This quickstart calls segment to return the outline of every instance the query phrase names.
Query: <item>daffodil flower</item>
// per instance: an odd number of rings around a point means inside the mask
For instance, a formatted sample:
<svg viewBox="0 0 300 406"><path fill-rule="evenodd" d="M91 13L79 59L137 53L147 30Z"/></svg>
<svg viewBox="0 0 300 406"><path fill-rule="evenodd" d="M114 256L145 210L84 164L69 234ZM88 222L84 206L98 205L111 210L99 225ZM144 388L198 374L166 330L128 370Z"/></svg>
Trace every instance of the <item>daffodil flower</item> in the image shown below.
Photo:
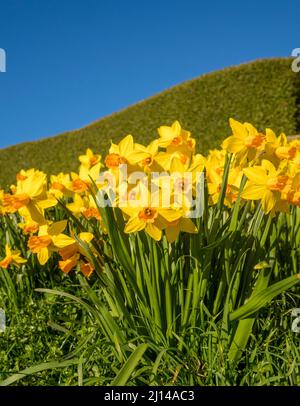
<svg viewBox="0 0 300 406"><path fill-rule="evenodd" d="M233 135L225 139L222 144L222 148L226 150L227 152L237 154L238 159L241 164L245 161L252 161L256 157L258 152L262 150L266 140L266 136L258 131L253 125L247 122L243 124L231 118L230 123Z"/></svg>
<svg viewBox="0 0 300 406"><path fill-rule="evenodd" d="M31 236L28 241L28 246L32 252L37 254L37 257L40 264L43 265L48 261L52 253L53 252L68 246L74 244L75 240L67 235L62 233L66 227L68 221L64 220L49 225L47 224L40 226L38 236Z"/></svg>
<svg viewBox="0 0 300 406"><path fill-rule="evenodd" d="M271 129L266 129L266 143L265 148L266 152L266 156L269 160L274 161L274 158L278 158L280 160L292 160L295 156L297 151L296 147L288 143L286 135L283 133L277 138L275 134Z"/></svg>
<svg viewBox="0 0 300 406"><path fill-rule="evenodd" d="M27 261L27 260L21 257L21 252L18 250L11 250L11 249L8 244L6 244L5 249L5 258L0 261L0 267L6 269L11 265L14 265L18 267L21 265L25 264Z"/></svg>
<svg viewBox="0 0 300 406"><path fill-rule="evenodd" d="M212 206L218 202L219 196L221 190L223 178L223 172L217 169L220 167L214 167L211 163L207 162L206 165L208 185L209 197L209 202ZM230 169L225 193L225 197L224 204L230 207L236 201L243 173L241 167L237 166Z"/></svg>
<svg viewBox="0 0 300 406"><path fill-rule="evenodd" d="M88 148L85 155L80 155L79 157L79 161L80 161L82 166L88 169L89 169L101 161L101 155L95 155L93 152L90 148Z"/></svg>
<svg viewBox="0 0 300 406"><path fill-rule="evenodd" d="M72 196L73 192L70 189L70 182L71 182L69 174L60 173L57 175L51 175L50 178L50 184L49 193L54 196L56 197L54 198L60 199L65 196L68 197Z"/></svg>
<svg viewBox="0 0 300 406"><path fill-rule="evenodd" d="M167 227L168 223L174 222L175 221L182 217L182 213L178 210L173 209L170 207L159 207L159 193L148 193L148 205L144 206L122 207L121 209L129 218L126 224L125 229L125 233L130 233L137 232L143 230L151 236L154 240L159 241L162 236L162 230Z"/></svg>
<svg viewBox="0 0 300 406"><path fill-rule="evenodd" d="M76 240L75 242L62 248L58 250L58 252L62 259L59 262L59 267L64 273L68 273L77 266L80 259L80 254L84 256L86 254ZM94 237L91 233L87 232L83 232L78 235L79 239L83 241L87 244L91 242ZM83 272L87 277L87 270L85 266Z"/></svg>
<svg viewBox="0 0 300 406"><path fill-rule="evenodd" d="M20 209L25 207L33 221L41 224L45 222L44 215L44 209L55 206L58 201L47 193L46 174L39 171L33 171L24 179L19 180L14 194L5 194L3 198L3 205L5 210L10 213L14 213Z"/></svg>
<svg viewBox="0 0 300 406"><path fill-rule="evenodd" d="M87 193L92 181L97 182L99 175L101 167L101 163L100 162L90 168L84 167L86 166L81 166L78 174L74 172L71 173L71 183L70 188L73 192L78 193Z"/></svg>
<svg viewBox="0 0 300 406"><path fill-rule="evenodd" d="M148 158L149 153L140 147L141 146L136 147L133 138L130 134L123 138L118 145L113 143L112 144L109 150L109 154L105 157L105 165L110 169L114 170L118 169L120 165L124 164L133 165L144 160Z"/></svg>
<svg viewBox="0 0 300 406"><path fill-rule="evenodd" d="M245 200L261 200L262 207L265 213L270 213L272 210L287 211L287 204L281 199L281 193L284 189L289 179L287 175L282 174L280 170L277 170L271 162L263 159L261 166L255 166L248 168L244 168L243 171L248 179L248 181L241 195Z"/></svg>
<svg viewBox="0 0 300 406"><path fill-rule="evenodd" d="M183 129L178 121L176 121L170 126L162 126L158 128L158 132L160 137L158 141L158 146L166 148L166 152L172 154L175 152L179 152L182 154L186 155L187 159L190 159L195 150L195 140L191 137L191 133Z"/></svg>
<svg viewBox="0 0 300 406"><path fill-rule="evenodd" d="M166 236L169 243L173 243L178 237L180 233L180 232L193 233L197 233L198 231L197 227L195 225L191 219L185 216L184 211L183 209L181 212L182 216L176 220L171 221L167 222L167 226L165 230Z"/></svg>

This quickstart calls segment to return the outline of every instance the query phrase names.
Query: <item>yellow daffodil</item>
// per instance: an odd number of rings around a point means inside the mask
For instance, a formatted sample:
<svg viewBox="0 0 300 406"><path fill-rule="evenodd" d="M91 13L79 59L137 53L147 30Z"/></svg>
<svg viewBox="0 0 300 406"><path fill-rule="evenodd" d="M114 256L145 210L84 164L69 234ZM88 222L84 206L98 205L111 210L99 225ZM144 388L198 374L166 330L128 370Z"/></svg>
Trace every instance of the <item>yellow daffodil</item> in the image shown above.
<svg viewBox="0 0 300 406"><path fill-rule="evenodd" d="M64 196L68 197L72 196L73 193L70 189L70 184L71 180L69 174L60 173L57 175L51 175L50 178L50 184L49 193L54 196L58 199L60 199Z"/></svg>
<svg viewBox="0 0 300 406"><path fill-rule="evenodd" d="M134 165L142 161L148 157L149 153L140 146L136 147L133 139L132 135L128 135L122 139L118 145L113 143L112 144L109 150L109 154L105 157L105 165L110 169L114 170L119 168L119 166L123 164Z"/></svg>
<svg viewBox="0 0 300 406"><path fill-rule="evenodd" d="M35 221L41 224L45 222L43 212L44 214L44 209L57 205L57 201L47 193L46 175L42 172L38 171L34 171L27 177L23 180L19 180L17 186L15 193L13 195L9 194L5 194L3 198L4 208L8 213L13 213L24 207L28 210L31 218Z"/></svg>
<svg viewBox="0 0 300 406"><path fill-rule="evenodd" d="M192 233L196 233L198 232L197 228L191 219L185 216L184 210L181 210L181 212L182 216L179 218L173 221L168 221L165 230L167 239L169 243L173 243L178 237L180 233L181 232Z"/></svg>
<svg viewBox="0 0 300 406"><path fill-rule="evenodd" d="M40 226L38 236L31 236L28 241L28 246L32 252L37 254L37 257L40 264L43 265L48 261L52 253L53 252L63 248L72 244L74 244L74 239L62 233L66 227L68 221L64 220L49 225L47 224Z"/></svg>
<svg viewBox="0 0 300 406"><path fill-rule="evenodd" d="M14 265L18 267L21 265L25 264L27 261L27 260L21 257L21 252L18 250L11 250L11 249L8 244L6 244L5 249L5 258L3 258L0 262L0 267L6 269L11 265Z"/></svg>
<svg viewBox="0 0 300 406"><path fill-rule="evenodd" d="M0 215L4 215L5 213L5 211L3 205L4 194L4 190L1 190L0 188Z"/></svg>
<svg viewBox="0 0 300 406"><path fill-rule="evenodd" d="M288 184L286 188L284 189L283 194L287 201L291 204L300 207L300 172L298 172Z"/></svg>
<svg viewBox="0 0 300 406"><path fill-rule="evenodd" d="M158 131L160 138L158 141L158 146L166 148L166 152L172 154L175 152L179 152L185 156L188 161L195 150L195 140L191 137L191 133L183 129L178 121L176 121L170 126L163 126L159 127Z"/></svg>
<svg viewBox="0 0 300 406"><path fill-rule="evenodd" d="M243 169L248 181L242 193L242 198L249 200L261 200L262 207L265 213L269 213L273 210L287 211L287 204L281 198L281 193L284 189L289 179L287 175L282 174L280 170L277 170L271 162L263 159L261 166L256 166Z"/></svg>
<svg viewBox="0 0 300 406"><path fill-rule="evenodd" d="M281 160L291 160L295 157L297 150L296 146L294 146L288 143L286 135L283 133L277 138L275 134L271 129L266 129L266 142L265 149L266 153L265 158L271 161L276 165Z"/></svg>
<svg viewBox="0 0 300 406"><path fill-rule="evenodd" d="M87 193L90 186L93 180L96 183L99 176L100 171L101 167L101 163L100 162L88 169L87 167L83 166L80 167L79 174L78 174L74 172L71 173L71 182L70 189L75 193Z"/></svg>
<svg viewBox="0 0 300 406"><path fill-rule="evenodd" d="M140 144L135 144L135 149L138 154L137 154L132 158L131 159L132 164L136 164L141 167L144 171L148 173L152 171L158 171L162 169L162 167L157 163L156 158L158 155L158 150L159 146L158 144L158 140L154 140L146 147Z"/></svg>
<svg viewBox="0 0 300 406"><path fill-rule="evenodd" d="M83 274L88 278L93 274L94 270L94 268L90 262L88 262L80 261L80 269Z"/></svg>
<svg viewBox="0 0 300 406"><path fill-rule="evenodd" d="M89 148L88 148L85 155L80 155L79 157L79 161L82 163L80 164L88 169L89 169L101 161L101 155L95 155L91 149Z"/></svg>
<svg viewBox="0 0 300 406"><path fill-rule="evenodd" d="M17 182L21 181L21 182L28 178L29 177L34 174L35 170L34 168L30 168L32 169L24 170L25 169L19 170L21 171L17 173L16 178Z"/></svg>
<svg viewBox="0 0 300 406"><path fill-rule="evenodd" d="M257 155L257 153L263 149L266 139L265 135L257 131L257 130L254 126L247 122L243 124L231 118L230 120L230 124L232 131L232 135L224 140L222 144L222 148L226 150L227 152L237 154L238 159L242 164L245 160L252 161Z"/></svg>
<svg viewBox="0 0 300 406"><path fill-rule="evenodd" d="M26 235L31 234L35 234L39 229L39 224L30 219L24 222L18 224L18 226L22 229L24 234Z"/></svg>
<svg viewBox="0 0 300 406"><path fill-rule="evenodd" d="M182 213L173 209L169 207L159 207L159 198L160 198L157 194L149 193L148 196L148 205L143 206L125 207L121 208L124 213L129 217L125 227L125 233L131 233L140 231L145 230L151 237L157 241L161 239L162 235L162 230L167 227L168 222L172 222L178 220L182 215Z"/></svg>
<svg viewBox="0 0 300 406"><path fill-rule="evenodd" d="M212 206L218 202L220 192L222 187L223 175L222 171L218 171L218 168L213 167L211 164L207 163L206 165L209 196L209 202ZM224 204L230 208L237 198L243 173L240 167L237 166L230 169L225 193L225 199Z"/></svg>
<svg viewBox="0 0 300 406"><path fill-rule="evenodd" d="M83 197L78 194L74 194L73 202L67 204L66 206L75 216L82 215L87 219L91 218L95 218L98 220L102 219L101 218L99 211L92 196L91 195L87 196L83 196Z"/></svg>
<svg viewBox="0 0 300 406"><path fill-rule="evenodd" d="M33 252L38 254L38 261L45 265L52 252L60 252L59 268L66 273L76 267L89 277L94 269L73 237L63 233L67 221L52 222L46 219L53 219L56 214L54 210L46 210L56 204L58 199L64 199L66 206L79 220L84 219L83 225L91 219L99 225L102 233L106 232L97 206L90 190L94 182L98 190L112 197L114 207L120 207L126 220L125 233L133 233L143 230L156 240L160 240L164 230L169 243L176 241L180 232L194 233L198 231L190 216L194 213L201 213L196 210L199 181L203 184L206 175L209 204L216 204L220 194L228 152L235 155L230 160L227 186L225 193L225 205L231 207L237 199L243 173L248 179L241 196L245 200L261 201L264 212L273 214L277 211L288 211L289 204L300 206L300 140L289 141L285 134L276 135L271 129L267 128L264 135L248 122L241 123L231 118L230 123L232 134L222 142L222 149L209 151L207 158L195 153L195 142L190 132L182 128L181 124L176 120L171 126L162 126L158 128L159 137L146 146L134 142L132 135L127 135L118 144L112 143L105 160L106 170L102 172L101 156L96 154L89 148L79 157L80 165L78 173L52 175L48 186L46 174L35 169L21 170L16 177L16 184L10 187L10 194L0 190L0 215L7 216L17 212L16 223L29 238L28 245ZM89 243L90 236L83 234L78 237ZM1 262L5 265L12 256L7 255Z"/></svg>
<svg viewBox="0 0 300 406"><path fill-rule="evenodd" d="M58 250L58 252L62 259L59 262L59 267L64 273L68 273L78 265L80 258L80 254L85 255L85 254L81 247L75 239L72 244L65 246ZM87 244L91 242L94 237L91 233L87 232L83 232L78 235L79 239L83 241Z"/></svg>

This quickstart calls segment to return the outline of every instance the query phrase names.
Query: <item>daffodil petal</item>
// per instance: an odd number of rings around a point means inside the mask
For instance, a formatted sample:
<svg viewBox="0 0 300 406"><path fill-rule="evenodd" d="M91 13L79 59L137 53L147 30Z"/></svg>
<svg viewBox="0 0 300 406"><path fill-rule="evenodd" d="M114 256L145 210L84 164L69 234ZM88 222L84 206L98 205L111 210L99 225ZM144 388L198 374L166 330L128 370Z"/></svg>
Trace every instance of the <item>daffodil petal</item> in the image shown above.
<svg viewBox="0 0 300 406"><path fill-rule="evenodd" d="M275 193L269 190L267 190L262 200L262 207L264 211L266 214L268 213L275 207L276 201Z"/></svg>
<svg viewBox="0 0 300 406"><path fill-rule="evenodd" d="M253 166L255 167L245 168L243 171L246 176L248 179L256 184L261 185L266 184L267 180L267 174L265 169L259 166Z"/></svg>
<svg viewBox="0 0 300 406"><path fill-rule="evenodd" d="M74 243L75 241L74 239L64 234L58 234L60 235L56 235L52 236L52 240L55 247L59 248L63 248Z"/></svg>
<svg viewBox="0 0 300 406"><path fill-rule="evenodd" d="M56 222L51 224L48 229L48 234L52 236L60 234L64 231L67 225L67 220L61 220L63 221Z"/></svg>
<svg viewBox="0 0 300 406"><path fill-rule="evenodd" d="M124 231L126 233L131 233L140 231L144 229L146 225L146 223L138 217L137 216L135 217L131 217L126 224Z"/></svg>
<svg viewBox="0 0 300 406"><path fill-rule="evenodd" d="M252 184L248 182L241 195L241 197L247 200L258 200L263 198L266 190L264 186L260 185Z"/></svg>
<svg viewBox="0 0 300 406"><path fill-rule="evenodd" d="M48 248L46 247L42 248L40 248L42 249L38 252L37 257L40 264L43 265L47 262L50 256L50 253Z"/></svg>
<svg viewBox="0 0 300 406"><path fill-rule="evenodd" d="M169 243L173 243L177 238L180 232L180 229L178 227L170 226L165 230L166 232L166 236Z"/></svg>
<svg viewBox="0 0 300 406"><path fill-rule="evenodd" d="M152 223L148 223L146 226L145 230L154 240L159 241L161 239L162 235L162 231Z"/></svg>

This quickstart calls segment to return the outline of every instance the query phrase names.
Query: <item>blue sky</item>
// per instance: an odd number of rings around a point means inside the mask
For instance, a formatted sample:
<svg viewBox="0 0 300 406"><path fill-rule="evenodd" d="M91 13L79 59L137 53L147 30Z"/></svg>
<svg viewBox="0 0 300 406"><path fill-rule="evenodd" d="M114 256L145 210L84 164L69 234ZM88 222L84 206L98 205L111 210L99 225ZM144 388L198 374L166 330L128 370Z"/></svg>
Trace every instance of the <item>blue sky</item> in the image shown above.
<svg viewBox="0 0 300 406"><path fill-rule="evenodd" d="M176 84L210 71L264 57L289 56L293 48L300 47L300 1L251 1L149 0L0 0L0 48L6 49L7 73L0 73L0 148L20 142L34 140L84 126L92 121L125 107Z"/></svg>

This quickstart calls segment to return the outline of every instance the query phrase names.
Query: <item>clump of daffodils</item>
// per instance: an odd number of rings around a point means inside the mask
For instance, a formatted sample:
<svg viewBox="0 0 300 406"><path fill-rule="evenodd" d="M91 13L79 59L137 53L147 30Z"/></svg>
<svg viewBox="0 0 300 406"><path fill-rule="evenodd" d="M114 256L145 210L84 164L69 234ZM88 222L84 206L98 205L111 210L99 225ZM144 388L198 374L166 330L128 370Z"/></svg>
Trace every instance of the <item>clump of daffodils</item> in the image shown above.
<svg viewBox="0 0 300 406"><path fill-rule="evenodd" d="M58 265L63 272L67 273L76 268L89 277L93 273L94 265L77 241L82 240L92 250L95 237L90 231L75 235L71 222L57 218L58 201L63 202L72 218L86 223L96 224L104 236L106 232L99 210L99 199L121 211L125 223L124 232L128 234L144 232L158 242L164 234L169 243L175 242L181 233L201 233L195 219L201 215L200 199L201 189L207 184L209 206L214 206L219 200L225 173L225 161L229 165L224 200L224 205L230 210L240 196L240 205L249 200L260 204L265 214L273 215L277 212L289 212L291 205L300 207L300 140L289 142L284 134L277 136L270 128L261 133L253 125L230 119L231 135L223 141L221 149L211 150L206 157L196 152L196 143L190 132L182 128L177 120L170 126L163 126L158 129L159 137L146 146L135 142L132 135L128 135L117 144L113 143L104 159L89 149L79 157L80 165L78 173L52 175L47 180L47 175L36 169L23 170L17 174L16 185L12 185L8 193L0 189L0 216L14 216L27 241L28 255L35 254L40 265L45 265L54 253L58 256ZM10 265L23 266L26 262L19 251L14 249L7 243L4 257L0 263L1 268L6 268Z"/></svg>

